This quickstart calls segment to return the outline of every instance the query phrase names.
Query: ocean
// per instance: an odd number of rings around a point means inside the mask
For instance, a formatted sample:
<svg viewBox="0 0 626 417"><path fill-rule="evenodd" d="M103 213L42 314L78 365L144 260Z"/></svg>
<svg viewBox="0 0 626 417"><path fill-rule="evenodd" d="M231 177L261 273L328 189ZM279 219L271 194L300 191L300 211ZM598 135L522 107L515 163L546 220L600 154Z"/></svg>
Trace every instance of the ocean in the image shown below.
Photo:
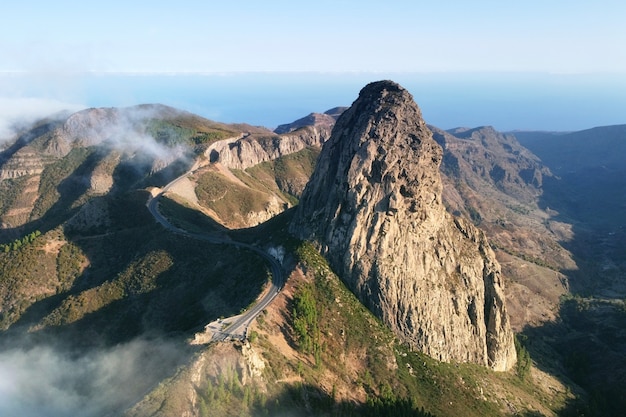
<svg viewBox="0 0 626 417"><path fill-rule="evenodd" d="M500 73L293 73L129 74L93 73L61 74L0 74L0 98L5 100L31 98L54 100L60 103L71 103L74 107L119 107L147 103L161 103L195 113L212 120L229 123L240 122L272 128L295 120L312 112L322 112L337 106L348 106L356 99L361 88L369 82L384 79L394 80L409 90L420 107L427 123L446 129L462 126L471 127L490 125L501 131L528 130L571 131L606 125L626 123L626 76L608 74L600 75Z"/></svg>

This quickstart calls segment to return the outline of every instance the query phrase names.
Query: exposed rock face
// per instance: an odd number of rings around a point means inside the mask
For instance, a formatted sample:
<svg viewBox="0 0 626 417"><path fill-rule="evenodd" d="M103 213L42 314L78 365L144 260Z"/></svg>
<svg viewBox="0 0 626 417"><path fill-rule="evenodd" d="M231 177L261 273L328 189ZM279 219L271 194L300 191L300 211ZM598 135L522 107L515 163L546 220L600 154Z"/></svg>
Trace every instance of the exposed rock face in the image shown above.
<svg viewBox="0 0 626 417"><path fill-rule="evenodd" d="M327 127L330 130L335 123L336 119L330 115L326 114L315 113L311 113L303 118L297 120L291 123L278 126L274 131L277 134L281 134L290 133L296 130L306 126L312 126L314 125Z"/></svg>
<svg viewBox="0 0 626 417"><path fill-rule="evenodd" d="M338 118L346 109L346 107L336 107L329 110L322 114L320 113L311 113L308 115L291 123L280 125L274 130L274 133L281 134L290 133L298 129L308 126L324 127L330 131Z"/></svg>
<svg viewBox="0 0 626 417"><path fill-rule="evenodd" d="M479 188L477 182L482 181L491 185L510 196L524 202L532 202L540 195L544 177L552 177L550 170L542 164L540 160L528 150L521 146L514 136L503 134L488 126L471 129L460 128L444 131L433 126L429 126L434 138L444 149L443 172L447 175L459 178L474 188Z"/></svg>
<svg viewBox="0 0 626 417"><path fill-rule="evenodd" d="M324 125L307 126L287 134L259 138L249 136L236 140L227 140L212 144L209 154L211 162L219 162L226 168L245 169L266 161L277 159L283 156L297 152L309 146L321 146L330 136L332 125L322 124Z"/></svg>
<svg viewBox="0 0 626 417"><path fill-rule="evenodd" d="M338 120L331 137L324 146L314 173L304 192L290 228L300 238L315 240L333 267L363 302L401 337L414 347L439 360L471 362L488 366L496 370L507 370L514 364L516 356L504 299L499 265L483 234L467 221L447 214L442 201L442 184L439 171L443 149L434 141L410 93L389 80L367 85L353 104Z"/></svg>
<svg viewBox="0 0 626 417"><path fill-rule="evenodd" d="M554 183L555 177L538 157L522 146L513 135L498 132L489 126L470 129L458 128L445 131L429 125L434 139L445 149L440 169L444 186L443 200L448 212L468 217L485 232L491 244L501 249L494 251L509 282L505 290L508 301L507 306L513 331L521 331L526 325L537 326L547 321L553 321L558 314L561 295L567 292L568 284L566 276L555 271L578 270L572 254L559 244L571 239L571 227L556 220L540 203L544 196L544 184Z"/></svg>

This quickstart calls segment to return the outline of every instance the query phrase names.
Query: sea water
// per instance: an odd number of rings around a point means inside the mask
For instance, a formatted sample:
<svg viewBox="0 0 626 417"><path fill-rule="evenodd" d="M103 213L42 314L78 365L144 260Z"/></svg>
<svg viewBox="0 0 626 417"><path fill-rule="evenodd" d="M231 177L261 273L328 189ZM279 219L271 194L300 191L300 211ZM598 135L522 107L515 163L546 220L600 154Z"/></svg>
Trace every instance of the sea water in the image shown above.
<svg viewBox="0 0 626 417"><path fill-rule="evenodd" d="M427 123L446 129L462 126L471 127L490 125L501 131L520 129L529 130L572 131L603 125L626 123L626 77L615 74L456 73L306 73L253 72L249 73L60 73L2 73L0 79L0 119L12 100L39 98L67 104L73 109L84 107L119 107L148 103L160 103L198 114L212 120L228 123L245 123L271 128L291 122L312 112L322 112L337 106L348 106L356 99L361 88L369 82L384 79L394 80L409 90L420 107Z"/></svg>

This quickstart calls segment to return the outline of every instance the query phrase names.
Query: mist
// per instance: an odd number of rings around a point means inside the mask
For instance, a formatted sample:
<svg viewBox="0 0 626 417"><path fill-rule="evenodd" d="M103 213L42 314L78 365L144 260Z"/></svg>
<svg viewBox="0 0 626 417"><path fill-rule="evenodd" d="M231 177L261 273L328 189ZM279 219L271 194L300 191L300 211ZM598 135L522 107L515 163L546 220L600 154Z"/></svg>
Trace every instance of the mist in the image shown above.
<svg viewBox="0 0 626 417"><path fill-rule="evenodd" d="M43 98L4 98L0 97L0 145L13 139L20 131L29 127L36 121L52 116L61 112L74 112L84 107L77 104L65 102L59 100Z"/></svg>
<svg viewBox="0 0 626 417"><path fill-rule="evenodd" d="M40 346L28 349L15 348L0 353L0 415L28 417L64 417L71 416L84 417L118 415L138 401L172 372L185 357L183 350L171 342L159 341L137 340L111 348L95 350L80 356L74 356L49 346Z"/></svg>
<svg viewBox="0 0 626 417"><path fill-rule="evenodd" d="M146 123L151 119L159 119L163 117L158 107L146 106L139 107L117 108L104 108L88 109L71 115L65 123L64 130L71 140L77 140L88 146L95 145L101 145L109 147L126 154L150 157L169 162L184 155L187 146L181 145L170 146L159 142L145 130Z"/></svg>

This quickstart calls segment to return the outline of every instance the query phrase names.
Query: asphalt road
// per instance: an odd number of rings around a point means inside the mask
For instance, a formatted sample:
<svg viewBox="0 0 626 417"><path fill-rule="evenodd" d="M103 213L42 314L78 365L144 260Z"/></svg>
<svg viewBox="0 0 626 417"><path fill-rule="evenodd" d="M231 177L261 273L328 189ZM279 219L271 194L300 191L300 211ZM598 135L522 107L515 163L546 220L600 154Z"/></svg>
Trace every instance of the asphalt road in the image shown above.
<svg viewBox="0 0 626 417"><path fill-rule="evenodd" d="M149 199L147 203L148 210L158 223L171 232L216 244L225 244L249 250L263 258L270 268L272 279L270 286L264 292L260 299L246 311L240 315L225 319L221 322L228 323L221 331L213 333L211 341L220 341L231 339L243 339L247 337L247 330L250 324L274 299L279 293L285 282L285 275L278 260L268 253L257 247L246 243L223 239L211 235L188 231L177 227L170 223L159 211L159 199L165 193L178 181L192 173L198 167L194 165L191 170L171 182L161 189L159 193Z"/></svg>

